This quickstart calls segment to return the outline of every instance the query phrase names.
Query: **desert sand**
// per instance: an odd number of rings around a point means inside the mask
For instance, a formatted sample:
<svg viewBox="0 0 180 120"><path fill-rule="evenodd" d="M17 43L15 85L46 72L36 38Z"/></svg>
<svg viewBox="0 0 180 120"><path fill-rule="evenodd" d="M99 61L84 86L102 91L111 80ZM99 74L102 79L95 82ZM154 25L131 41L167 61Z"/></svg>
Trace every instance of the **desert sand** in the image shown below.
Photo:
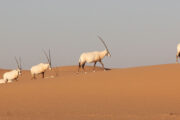
<svg viewBox="0 0 180 120"><path fill-rule="evenodd" d="M88 74L81 73L77 74L77 66L59 67L52 71L48 71L45 75L46 79L42 79L40 75L36 80L32 80L29 71L23 71L23 75L19 79L19 81L7 84L0 84L0 120L180 120L180 64L170 64L166 65L162 65L142 67L119 69L112 69L104 72L101 68L97 68L97 72L89 72L93 67L86 67ZM2 74L7 70L0 70L0 78Z"/></svg>

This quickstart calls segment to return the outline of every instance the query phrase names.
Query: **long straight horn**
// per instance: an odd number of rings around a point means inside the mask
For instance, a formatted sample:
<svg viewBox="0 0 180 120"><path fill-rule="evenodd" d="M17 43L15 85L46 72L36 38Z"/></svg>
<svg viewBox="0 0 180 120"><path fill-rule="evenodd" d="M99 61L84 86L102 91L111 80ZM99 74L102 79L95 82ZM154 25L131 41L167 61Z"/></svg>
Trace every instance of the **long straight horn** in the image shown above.
<svg viewBox="0 0 180 120"><path fill-rule="evenodd" d="M48 61L49 64L50 62L50 61L46 52L44 50L44 53Z"/></svg>
<svg viewBox="0 0 180 120"><path fill-rule="evenodd" d="M22 68L22 64L21 57L19 57L19 61L20 71Z"/></svg>
<svg viewBox="0 0 180 120"><path fill-rule="evenodd" d="M52 63L51 62L51 57L50 48L49 51L49 61L50 67Z"/></svg>
<svg viewBox="0 0 180 120"><path fill-rule="evenodd" d="M19 70L20 68L20 66L16 57L15 56L15 60L17 64L18 68Z"/></svg>
<svg viewBox="0 0 180 120"><path fill-rule="evenodd" d="M106 44L103 39L99 36L98 37L101 41L108 52L109 52L108 48Z"/></svg>

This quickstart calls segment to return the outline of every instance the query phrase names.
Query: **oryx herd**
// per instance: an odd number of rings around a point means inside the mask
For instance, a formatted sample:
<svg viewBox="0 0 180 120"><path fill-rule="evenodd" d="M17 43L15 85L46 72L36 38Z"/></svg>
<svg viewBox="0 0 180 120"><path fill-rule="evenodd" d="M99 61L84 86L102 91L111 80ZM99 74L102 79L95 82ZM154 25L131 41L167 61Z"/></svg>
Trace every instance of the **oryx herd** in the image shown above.
<svg viewBox="0 0 180 120"><path fill-rule="evenodd" d="M93 71L95 72L95 67L97 62L99 62L102 66L105 71L104 65L102 61L105 56L111 56L110 52L106 44L103 39L99 36L98 37L99 39L103 44L105 48L105 50L103 51L98 51L82 53L80 56L79 60L78 73L81 67L85 73L86 73L84 68L86 63L94 63ZM36 79L36 75L42 74L43 79L44 77L44 75L47 70L52 70L51 54L49 49L48 54L44 51L44 53L48 62L49 63L41 63L37 65L31 67L30 72L32 76L32 79ZM15 60L17 64L18 69L10 71L3 74L3 79L0 79L0 83L9 83L14 81L12 80L16 80L17 81L19 76L21 76L22 67L21 58L19 58L19 61L15 56ZM178 63L178 58L180 58L180 44L177 45L176 63Z"/></svg>
<svg viewBox="0 0 180 120"><path fill-rule="evenodd" d="M104 70L105 70L104 65L102 61L102 59L106 56L111 56L110 52L109 52L108 48L103 39L99 36L98 37L103 44L105 48L105 50L103 51L96 51L92 52L82 53L79 59L78 73L81 67L85 73L86 73L84 68L86 63L94 63L94 67L93 70L95 73L95 67L97 62L100 62ZM50 51L49 49L48 54L44 51L44 53L47 59L48 63L41 63L37 65L31 67L30 72L32 76L32 79L36 79L36 75L42 74L43 79L44 77L44 75L47 69L52 70L51 55ZM0 79L0 83L8 83L14 81L12 80L16 80L17 81L19 76L21 76L22 67L21 58L19 58L19 62L16 57L15 58L17 65L18 68L9 72L4 73L3 75L3 79Z"/></svg>

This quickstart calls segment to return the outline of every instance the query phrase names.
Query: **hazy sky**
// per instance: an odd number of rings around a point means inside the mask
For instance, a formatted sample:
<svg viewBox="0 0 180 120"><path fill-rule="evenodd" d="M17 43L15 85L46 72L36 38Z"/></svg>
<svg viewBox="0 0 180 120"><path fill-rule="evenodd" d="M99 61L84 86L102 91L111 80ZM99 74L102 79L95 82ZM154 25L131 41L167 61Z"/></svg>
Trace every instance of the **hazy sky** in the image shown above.
<svg viewBox="0 0 180 120"><path fill-rule="evenodd" d="M51 48L53 61L53 65L59 66L70 65L77 65L79 57L82 52L86 52L98 50L104 50L104 47L98 39L96 35L99 35L104 38L112 54L111 58L105 57L104 62L106 67L116 67L120 68L147 65L151 65L173 63L175 62L176 48L177 45L180 41L180 0L0 0L0 57L0 68L15 68L16 66L14 59L14 56L21 56L23 61L23 67L27 69L36 64L47 61L46 60L42 50Z"/></svg>

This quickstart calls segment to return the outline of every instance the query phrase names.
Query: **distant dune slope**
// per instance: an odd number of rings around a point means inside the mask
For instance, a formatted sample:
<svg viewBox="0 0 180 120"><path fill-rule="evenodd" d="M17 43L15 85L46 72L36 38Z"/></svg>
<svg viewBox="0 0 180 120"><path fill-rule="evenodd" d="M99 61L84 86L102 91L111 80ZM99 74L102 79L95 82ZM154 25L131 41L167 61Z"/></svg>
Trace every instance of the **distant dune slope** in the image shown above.
<svg viewBox="0 0 180 120"><path fill-rule="evenodd" d="M142 67L122 69L115 69L104 71L100 68L96 68L98 72L90 72L93 67L86 67L88 74L81 73L77 74L77 66L60 67L46 73L46 79L41 79L40 75L36 80L32 80L29 71L23 71L23 76L16 83L0 85L0 120L76 120L179 120L180 118L180 64L169 64L167 65L162 65ZM0 74L4 72L0 70ZM56 74L57 76L53 78Z"/></svg>

